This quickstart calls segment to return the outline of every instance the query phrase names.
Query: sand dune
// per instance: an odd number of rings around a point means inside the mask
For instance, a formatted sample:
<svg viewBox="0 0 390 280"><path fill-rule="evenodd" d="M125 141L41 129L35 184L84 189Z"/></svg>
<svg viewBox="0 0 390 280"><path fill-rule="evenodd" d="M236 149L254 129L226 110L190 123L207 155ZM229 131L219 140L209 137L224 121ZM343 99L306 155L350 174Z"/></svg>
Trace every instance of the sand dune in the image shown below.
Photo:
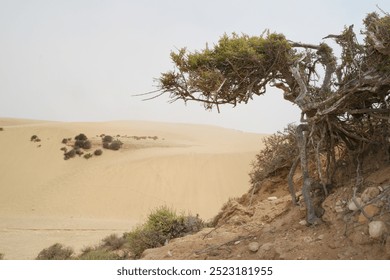
<svg viewBox="0 0 390 280"><path fill-rule="evenodd" d="M212 218L228 198L238 196L248 189L248 173L250 169L250 163L260 148L262 135L248 133L210 126L129 121L90 123L67 123L6 119L0 119L0 127L5 128L0 133L0 253L4 253L6 259L27 259L34 258L40 250L57 242L70 246L77 250L87 245L96 244L105 236L111 233L122 233L138 223L142 222L151 210L158 206L167 205L177 210L198 214L204 219ZM94 148L101 145L100 134L121 135L120 140L124 143L123 148L118 151L104 150L102 156L87 160L81 157L64 161L61 149L64 145L60 143L63 138L73 137L80 133L84 133L92 140ZM157 136L156 140L149 138L137 140L130 136ZM38 135L42 142L30 142L31 135Z"/></svg>

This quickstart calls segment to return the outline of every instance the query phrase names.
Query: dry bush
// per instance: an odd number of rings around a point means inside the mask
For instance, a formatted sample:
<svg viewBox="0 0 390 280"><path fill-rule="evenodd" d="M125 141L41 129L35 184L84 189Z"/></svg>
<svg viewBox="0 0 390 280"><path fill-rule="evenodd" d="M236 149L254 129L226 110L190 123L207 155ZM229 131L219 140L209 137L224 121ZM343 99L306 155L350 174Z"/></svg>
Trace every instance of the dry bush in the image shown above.
<svg viewBox="0 0 390 280"><path fill-rule="evenodd" d="M126 242L125 238L123 237L119 237L115 234L111 234L103 239L102 242L102 247L108 250L112 250L111 251L117 250L123 247L123 246Z"/></svg>
<svg viewBox="0 0 390 280"><path fill-rule="evenodd" d="M76 151L77 150L73 149L65 153L64 154L64 160L67 160L71 158L75 157L76 153Z"/></svg>
<svg viewBox="0 0 390 280"><path fill-rule="evenodd" d="M125 233L124 237L131 251L137 259L139 258L144 250L164 245L168 240L186 235L186 234L195 233L204 227L203 221L197 216L191 216L177 215L176 212L164 206L159 208L158 208L149 215L145 224L139 226L129 233Z"/></svg>
<svg viewBox="0 0 390 280"><path fill-rule="evenodd" d="M103 151L100 149L98 149L94 151L94 155L97 156L98 156L102 155Z"/></svg>
<svg viewBox="0 0 390 280"><path fill-rule="evenodd" d="M0 127L0 131L4 131L3 127Z"/></svg>
<svg viewBox="0 0 390 280"><path fill-rule="evenodd" d="M112 141L109 145L109 149L112 150L119 150L123 144L120 140L116 140Z"/></svg>
<svg viewBox="0 0 390 280"><path fill-rule="evenodd" d="M74 252L72 248L68 247L65 247L61 244L57 243L41 251L36 258L36 260L70 260Z"/></svg>
<svg viewBox="0 0 390 280"><path fill-rule="evenodd" d="M84 141L88 139L88 138L85 134L81 133L79 135L75 136L75 140L77 141L78 140Z"/></svg>
<svg viewBox="0 0 390 280"><path fill-rule="evenodd" d="M296 126L290 124L283 132L279 132L267 137L263 140L264 144L264 148L256 155L256 160L252 164L253 168L249 175L251 184L253 185L261 181L270 176L276 175L282 172L282 171L287 173L291 167L295 159L298 155L298 148L295 135L296 135Z"/></svg>
<svg viewBox="0 0 390 280"><path fill-rule="evenodd" d="M102 139L102 142L105 143L105 142L110 143L113 141L113 137L109 135L105 135Z"/></svg>
<svg viewBox="0 0 390 280"><path fill-rule="evenodd" d="M90 153L88 153L84 155L85 160L86 159L89 159L94 156Z"/></svg>
<svg viewBox="0 0 390 280"><path fill-rule="evenodd" d="M118 260L123 259L113 252L106 250L103 248L99 247L95 248L89 247L88 250L83 250L82 254L80 254L77 258L77 260Z"/></svg>

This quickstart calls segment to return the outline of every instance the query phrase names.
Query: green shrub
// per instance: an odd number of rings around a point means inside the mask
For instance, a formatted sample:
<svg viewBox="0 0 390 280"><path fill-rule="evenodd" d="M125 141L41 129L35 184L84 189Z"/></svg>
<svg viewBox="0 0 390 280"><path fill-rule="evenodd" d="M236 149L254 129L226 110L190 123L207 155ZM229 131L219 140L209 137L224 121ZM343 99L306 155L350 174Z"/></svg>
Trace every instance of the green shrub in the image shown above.
<svg viewBox="0 0 390 280"><path fill-rule="evenodd" d="M41 251L36 258L36 260L69 260L74 252L72 248L68 247L65 247L61 244L57 243Z"/></svg>
<svg viewBox="0 0 390 280"><path fill-rule="evenodd" d="M84 155L85 160L86 159L88 159L94 156L90 153L88 153Z"/></svg>
<svg viewBox="0 0 390 280"><path fill-rule="evenodd" d="M147 220L144 224L137 227L132 231L124 235L130 250L136 258L139 258L144 250L161 246L165 244L167 240L183 236L187 234L199 231L203 226L203 221L197 217L178 215L172 210L164 206L159 208L158 208L149 215Z"/></svg>
<svg viewBox="0 0 390 280"><path fill-rule="evenodd" d="M123 259L113 252L111 252L99 247L95 248L88 248L89 250L87 251L83 250L83 253L76 258L79 260L118 260Z"/></svg>
<svg viewBox="0 0 390 280"><path fill-rule="evenodd" d="M126 241L124 238L125 237L119 237L115 234L111 234L103 239L102 242L102 247L112 251L115 250L122 248Z"/></svg>

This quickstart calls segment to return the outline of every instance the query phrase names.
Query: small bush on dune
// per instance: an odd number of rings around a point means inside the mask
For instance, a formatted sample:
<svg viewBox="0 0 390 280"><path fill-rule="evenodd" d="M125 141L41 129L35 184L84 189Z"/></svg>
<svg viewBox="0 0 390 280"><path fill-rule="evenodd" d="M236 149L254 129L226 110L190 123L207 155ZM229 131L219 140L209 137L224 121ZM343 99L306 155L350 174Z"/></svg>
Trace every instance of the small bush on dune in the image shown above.
<svg viewBox="0 0 390 280"><path fill-rule="evenodd" d="M118 140L115 140L111 142L109 146L109 149L114 150L119 150L123 144L122 142Z"/></svg>
<svg viewBox="0 0 390 280"><path fill-rule="evenodd" d="M36 258L36 260L69 260L73 254L74 252L72 248L68 247L65 247L61 244L57 243L41 251Z"/></svg>
<svg viewBox="0 0 390 280"><path fill-rule="evenodd" d="M67 138L63 138L61 142L63 144L67 144L68 143L68 139Z"/></svg>
<svg viewBox="0 0 390 280"><path fill-rule="evenodd" d="M84 155L85 160L86 159L88 159L94 156L90 153L88 153Z"/></svg>
<svg viewBox="0 0 390 280"><path fill-rule="evenodd" d="M1 127L0 126L0 131L4 131L5 130Z"/></svg>
<svg viewBox="0 0 390 280"><path fill-rule="evenodd" d="M64 154L64 159L67 160L71 158L75 157L76 153L76 151L77 150L73 149L65 153Z"/></svg>
<svg viewBox="0 0 390 280"><path fill-rule="evenodd" d="M86 135L82 133L78 134L80 135L75 136L75 140L79 140L84 141L88 139Z"/></svg>
<svg viewBox="0 0 390 280"><path fill-rule="evenodd" d="M97 156L98 156L102 155L103 151L100 149L98 149L94 151L94 155Z"/></svg>
<svg viewBox="0 0 390 280"><path fill-rule="evenodd" d="M109 135L105 135L102 139L102 142L105 143L105 142L110 143L113 141L113 137Z"/></svg>

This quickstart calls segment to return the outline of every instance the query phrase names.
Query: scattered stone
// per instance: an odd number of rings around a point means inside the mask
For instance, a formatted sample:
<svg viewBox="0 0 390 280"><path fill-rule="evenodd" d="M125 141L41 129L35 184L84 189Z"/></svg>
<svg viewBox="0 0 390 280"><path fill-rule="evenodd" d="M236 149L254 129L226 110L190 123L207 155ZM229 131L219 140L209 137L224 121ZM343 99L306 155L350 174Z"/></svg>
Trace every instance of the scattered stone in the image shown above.
<svg viewBox="0 0 390 280"><path fill-rule="evenodd" d="M277 197L273 196L272 197L268 197L267 200L269 201L273 201L279 199Z"/></svg>
<svg viewBox="0 0 390 280"><path fill-rule="evenodd" d="M168 257L172 257L173 255L173 253L169 250L168 249L167 255Z"/></svg>
<svg viewBox="0 0 390 280"><path fill-rule="evenodd" d="M251 242L250 244L249 242L248 249L252 252L257 252L259 250L260 244L257 242Z"/></svg>
<svg viewBox="0 0 390 280"><path fill-rule="evenodd" d="M235 242L234 241L234 245L238 245L241 241L239 240Z"/></svg>
<svg viewBox="0 0 390 280"><path fill-rule="evenodd" d="M335 209L335 212L340 213L344 211L343 207L339 205L336 205L334 209Z"/></svg>
<svg viewBox="0 0 390 280"><path fill-rule="evenodd" d="M323 240L325 236L324 234L320 234L317 238L319 240Z"/></svg>
<svg viewBox="0 0 390 280"><path fill-rule="evenodd" d="M367 214L368 218L371 218L378 214L380 211L380 209L376 206L371 204L366 206L363 209L366 214ZM358 218L358 222L362 224L369 222L369 221L363 213L360 213L359 217Z"/></svg>
<svg viewBox="0 0 390 280"><path fill-rule="evenodd" d="M260 250L264 251L268 251L272 249L274 247L273 243L264 243L260 248Z"/></svg>
<svg viewBox="0 0 390 280"><path fill-rule="evenodd" d="M362 200L361 198L357 197L356 198L356 203L359 205L356 205L354 201L351 199L348 204L348 209L351 211L355 211L357 210L363 205Z"/></svg>
<svg viewBox="0 0 390 280"><path fill-rule="evenodd" d="M307 225L307 221L305 220L301 220L299 223L300 225L305 226Z"/></svg>
<svg viewBox="0 0 390 280"><path fill-rule="evenodd" d="M361 200L365 203L376 197L380 194L380 190L376 187L369 187L365 189L361 196Z"/></svg>
<svg viewBox="0 0 390 280"><path fill-rule="evenodd" d="M303 241L306 243L311 243L313 240L311 237L307 236L303 238Z"/></svg>
<svg viewBox="0 0 390 280"><path fill-rule="evenodd" d="M373 221L369 223L369 233L370 237L377 239L380 239L387 231L387 229L385 223L382 221Z"/></svg>

